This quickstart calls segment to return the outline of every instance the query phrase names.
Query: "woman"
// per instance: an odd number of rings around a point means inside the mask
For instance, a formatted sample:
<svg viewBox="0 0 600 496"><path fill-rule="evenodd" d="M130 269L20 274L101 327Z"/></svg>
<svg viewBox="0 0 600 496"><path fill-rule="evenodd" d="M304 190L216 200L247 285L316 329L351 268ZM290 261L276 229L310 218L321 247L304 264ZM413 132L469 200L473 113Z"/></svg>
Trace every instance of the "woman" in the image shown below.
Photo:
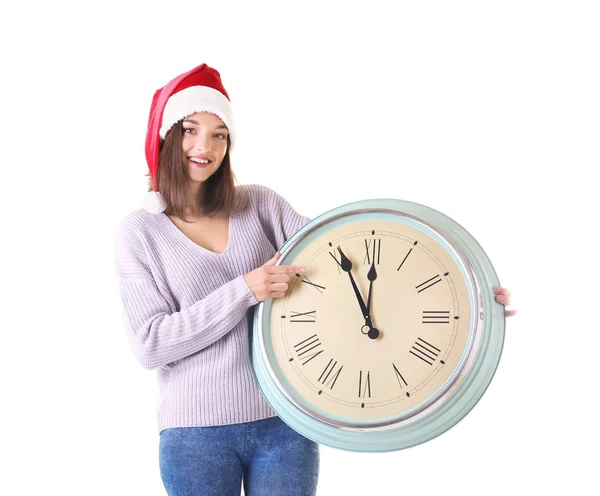
<svg viewBox="0 0 600 496"><path fill-rule="evenodd" d="M160 392L157 417L160 436L159 457L162 480L169 495L239 495L242 482L246 495L316 495L319 463L318 445L295 432L279 419L261 394L248 361L248 309L259 302L285 295L291 275L305 271L299 266L276 265L280 255L276 250L309 219L298 214L281 196L266 187L255 185L235 186L229 155L236 137L229 98L216 70L203 63L157 90L152 101L146 141L146 152L151 184L147 205L128 214L118 226L116 265L128 334L134 353L144 367L157 370ZM500 303L508 304L509 292L498 287L499 296L507 298Z"/></svg>

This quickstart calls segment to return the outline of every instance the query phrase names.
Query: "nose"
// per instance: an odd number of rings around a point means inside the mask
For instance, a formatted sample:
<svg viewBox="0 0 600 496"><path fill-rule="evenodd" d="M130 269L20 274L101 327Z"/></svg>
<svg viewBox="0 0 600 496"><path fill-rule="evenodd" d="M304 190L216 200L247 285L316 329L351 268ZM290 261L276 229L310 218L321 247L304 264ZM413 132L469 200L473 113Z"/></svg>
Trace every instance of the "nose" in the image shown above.
<svg viewBox="0 0 600 496"><path fill-rule="evenodd" d="M205 133L198 133L196 137L195 146L196 149L200 151L209 151L210 145L210 140L209 136Z"/></svg>

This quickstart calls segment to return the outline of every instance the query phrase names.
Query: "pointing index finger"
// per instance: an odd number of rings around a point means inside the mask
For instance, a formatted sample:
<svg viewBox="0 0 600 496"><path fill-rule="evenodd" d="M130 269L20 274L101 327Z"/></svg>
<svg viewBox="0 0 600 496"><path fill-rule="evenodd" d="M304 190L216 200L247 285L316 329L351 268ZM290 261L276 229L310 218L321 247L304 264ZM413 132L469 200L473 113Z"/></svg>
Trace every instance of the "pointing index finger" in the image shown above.
<svg viewBox="0 0 600 496"><path fill-rule="evenodd" d="M301 266L295 265L276 265L278 266L273 266L271 269L271 273L296 273L300 274L305 272L305 268Z"/></svg>

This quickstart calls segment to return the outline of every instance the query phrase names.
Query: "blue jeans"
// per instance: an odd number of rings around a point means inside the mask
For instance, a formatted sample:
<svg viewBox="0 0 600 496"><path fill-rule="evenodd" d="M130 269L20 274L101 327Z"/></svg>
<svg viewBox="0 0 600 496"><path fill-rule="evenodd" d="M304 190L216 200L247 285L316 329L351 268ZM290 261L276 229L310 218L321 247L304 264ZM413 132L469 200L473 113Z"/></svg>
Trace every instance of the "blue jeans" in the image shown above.
<svg viewBox="0 0 600 496"><path fill-rule="evenodd" d="M257 421L224 426L206 427L171 428L163 430L160 435L159 461L162 480L169 496L240 496L242 482L246 496L314 496L316 492L319 466L319 445L295 432L277 416Z"/></svg>

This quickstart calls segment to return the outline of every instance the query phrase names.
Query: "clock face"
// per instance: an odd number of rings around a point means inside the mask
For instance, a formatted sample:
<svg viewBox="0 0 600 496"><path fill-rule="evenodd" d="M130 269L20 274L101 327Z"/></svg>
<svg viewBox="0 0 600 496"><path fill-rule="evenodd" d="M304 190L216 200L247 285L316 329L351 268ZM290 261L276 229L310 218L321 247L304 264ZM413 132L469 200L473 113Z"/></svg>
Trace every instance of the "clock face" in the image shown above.
<svg viewBox="0 0 600 496"><path fill-rule="evenodd" d="M450 242L427 226L414 222L359 216L318 229L287 254L284 263L303 265L307 272L294 278L285 297L272 300L269 330L271 365L285 394L301 409L324 421L339 425L381 425L414 415L439 399L458 377L472 347L474 304L471 300L466 269Z"/></svg>

